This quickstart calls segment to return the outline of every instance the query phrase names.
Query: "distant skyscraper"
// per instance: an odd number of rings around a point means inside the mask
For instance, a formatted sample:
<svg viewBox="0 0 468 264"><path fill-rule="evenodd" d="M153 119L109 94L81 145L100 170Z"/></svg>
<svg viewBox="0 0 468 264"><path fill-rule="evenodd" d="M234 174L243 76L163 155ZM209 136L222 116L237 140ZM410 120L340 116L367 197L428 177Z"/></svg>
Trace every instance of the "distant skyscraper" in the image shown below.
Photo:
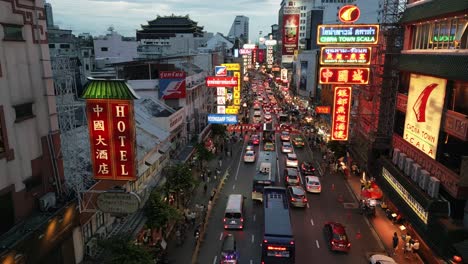
<svg viewBox="0 0 468 264"><path fill-rule="evenodd" d="M46 24L48 28L52 28L54 25L53 14L52 7L50 3L45 3L44 8L45 6L46 23Z"/></svg>
<svg viewBox="0 0 468 264"><path fill-rule="evenodd" d="M238 38L242 37L243 40L247 43L249 39L249 18L241 15L242 16L236 16L236 17L232 25L228 35L228 38Z"/></svg>

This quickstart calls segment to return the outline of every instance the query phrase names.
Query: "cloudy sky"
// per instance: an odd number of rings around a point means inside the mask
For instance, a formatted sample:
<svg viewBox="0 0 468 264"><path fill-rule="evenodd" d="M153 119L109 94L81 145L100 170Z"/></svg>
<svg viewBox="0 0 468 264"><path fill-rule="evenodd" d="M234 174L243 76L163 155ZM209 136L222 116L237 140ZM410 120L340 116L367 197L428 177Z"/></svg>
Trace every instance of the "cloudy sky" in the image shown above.
<svg viewBox="0 0 468 264"><path fill-rule="evenodd" d="M96 35L101 35L106 33L107 28L112 25L116 31L125 36L135 36L135 30L140 29L140 24L147 24L147 21L155 19L157 15L163 16L172 15L189 15L191 19L197 22L199 26L204 26L204 31L227 34L233 22L236 15L243 15L250 18L250 37L252 41L259 36L259 31L263 31L263 35L271 31L271 25L277 23L281 0L207 0L45 0L52 5L55 24L64 29L72 29L75 34L86 32Z"/></svg>

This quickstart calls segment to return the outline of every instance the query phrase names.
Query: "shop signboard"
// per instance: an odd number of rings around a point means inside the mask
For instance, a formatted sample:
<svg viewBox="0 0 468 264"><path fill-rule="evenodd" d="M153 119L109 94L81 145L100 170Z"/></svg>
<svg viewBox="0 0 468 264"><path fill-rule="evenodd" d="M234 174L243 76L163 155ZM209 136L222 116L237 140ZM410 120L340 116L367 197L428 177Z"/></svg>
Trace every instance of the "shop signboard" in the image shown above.
<svg viewBox="0 0 468 264"><path fill-rule="evenodd" d="M315 110L316 114L330 114L331 110L331 107L329 106L316 106Z"/></svg>
<svg viewBox="0 0 468 264"><path fill-rule="evenodd" d="M160 71L159 88L159 98L164 100L169 99L178 99L186 97L186 73L183 71Z"/></svg>
<svg viewBox="0 0 468 264"><path fill-rule="evenodd" d="M287 80L288 70L286 69L281 69L281 75L280 73L281 81L283 81Z"/></svg>
<svg viewBox="0 0 468 264"><path fill-rule="evenodd" d="M211 124L237 124L238 122L237 115L225 114L208 114L207 119L208 117L208 123Z"/></svg>
<svg viewBox="0 0 468 264"><path fill-rule="evenodd" d="M209 87L221 87L219 86L228 87L236 87L238 84L238 78L234 77L230 77L214 76L209 76L207 77L206 78L206 86Z"/></svg>
<svg viewBox="0 0 468 264"><path fill-rule="evenodd" d="M238 82L237 87L236 85L233 89L233 93L234 105L239 105L240 107L241 89L241 82ZM241 75L239 71L236 71L232 74L234 74L234 78L235 77L239 80Z"/></svg>
<svg viewBox="0 0 468 264"><path fill-rule="evenodd" d="M100 211L105 213L116 214L131 214L136 212L140 207L141 200L139 196L133 192L115 191L109 191L101 193L97 194L96 204Z"/></svg>
<svg viewBox="0 0 468 264"><path fill-rule="evenodd" d="M379 29L379 25L369 24L341 25L335 24L328 25L319 25L317 32L317 45L341 45L345 44L347 45L360 44L369 44L373 45L378 43Z"/></svg>
<svg viewBox="0 0 468 264"><path fill-rule="evenodd" d="M336 84L353 85L351 84L360 85L369 84L370 69L361 67L321 67L319 73L319 84Z"/></svg>
<svg viewBox="0 0 468 264"><path fill-rule="evenodd" d="M369 65L371 58L371 53L372 47L321 47L321 54L320 63L323 65Z"/></svg>
<svg viewBox="0 0 468 264"><path fill-rule="evenodd" d="M351 5L346 5L342 7L341 7L338 13L338 17L342 23L351 23L355 22L359 19L360 15L360 10L357 6Z"/></svg>
<svg viewBox="0 0 468 264"><path fill-rule="evenodd" d="M445 96L447 80L439 78L415 74L411 74L410 79L409 90L404 130L404 139L408 142L433 159L436 158L437 147Z"/></svg>
<svg viewBox="0 0 468 264"><path fill-rule="evenodd" d="M331 139L339 141L348 141L349 122L349 118L351 101L352 88L349 86L336 86L334 89L334 102L332 124Z"/></svg>
<svg viewBox="0 0 468 264"><path fill-rule="evenodd" d="M227 71L240 71L240 64L236 63L225 63L220 65L226 67Z"/></svg>
<svg viewBox="0 0 468 264"><path fill-rule="evenodd" d="M242 55L247 55L251 54L252 50L253 49L249 49L243 48L244 49L239 49L239 54Z"/></svg>
<svg viewBox="0 0 468 264"><path fill-rule="evenodd" d="M228 70L226 66L215 66L215 76L227 76L227 72Z"/></svg>

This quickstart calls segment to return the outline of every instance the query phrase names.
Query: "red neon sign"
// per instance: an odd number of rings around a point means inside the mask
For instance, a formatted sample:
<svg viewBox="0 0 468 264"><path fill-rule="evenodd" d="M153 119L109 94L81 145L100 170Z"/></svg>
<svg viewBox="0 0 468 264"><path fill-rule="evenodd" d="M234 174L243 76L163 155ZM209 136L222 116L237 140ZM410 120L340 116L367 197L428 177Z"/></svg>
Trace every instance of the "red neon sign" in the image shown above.
<svg viewBox="0 0 468 264"><path fill-rule="evenodd" d="M238 78L236 77L227 77L213 76L210 76L206 77L206 86L209 87L237 87L238 85Z"/></svg>
<svg viewBox="0 0 468 264"><path fill-rule="evenodd" d="M352 23L358 20L360 16L360 10L357 6L351 5L345 5L339 10L338 14L338 18L339 18L341 22L346 23Z"/></svg>
<svg viewBox="0 0 468 264"><path fill-rule="evenodd" d="M351 95L352 89L350 86L342 87L338 86L334 88L334 103L333 112L331 140L344 141L348 140L349 120L350 109L351 101Z"/></svg>
<svg viewBox="0 0 468 264"><path fill-rule="evenodd" d="M372 47L321 47L321 58L320 63L324 65L335 65L339 64L341 65L345 64L350 65L369 65L371 58L371 53Z"/></svg>
<svg viewBox="0 0 468 264"><path fill-rule="evenodd" d="M135 159L136 155L135 146L135 129L134 122L133 101L127 100L87 99L86 104L91 150L91 155L93 166L94 178L106 180L136 180L136 174Z"/></svg>
<svg viewBox="0 0 468 264"><path fill-rule="evenodd" d="M330 114L331 110L331 107L329 106L316 106L315 111L318 114Z"/></svg>
<svg viewBox="0 0 468 264"><path fill-rule="evenodd" d="M321 67L319 75L320 76L319 81L320 84L368 84L369 80L370 70L369 68L355 67Z"/></svg>

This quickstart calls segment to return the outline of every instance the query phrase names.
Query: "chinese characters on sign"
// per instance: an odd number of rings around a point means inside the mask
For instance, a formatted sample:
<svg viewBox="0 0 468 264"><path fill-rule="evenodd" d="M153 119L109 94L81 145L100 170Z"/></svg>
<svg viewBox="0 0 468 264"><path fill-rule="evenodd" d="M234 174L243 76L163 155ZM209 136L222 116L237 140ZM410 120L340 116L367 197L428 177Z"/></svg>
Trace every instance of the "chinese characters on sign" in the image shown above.
<svg viewBox="0 0 468 264"><path fill-rule="evenodd" d="M326 65L335 65L339 64L344 65L366 65L370 64L371 52L371 47L322 47L321 52L321 64Z"/></svg>
<svg viewBox="0 0 468 264"><path fill-rule="evenodd" d="M319 81L320 84L368 84L369 78L370 73L369 68L351 67L321 67L319 75L320 76Z"/></svg>
<svg viewBox="0 0 468 264"><path fill-rule="evenodd" d="M88 99L86 106L89 130L90 134L91 156L93 164L94 179L117 180L136 180L135 155L135 132L133 106L133 102L129 100Z"/></svg>
<svg viewBox="0 0 468 264"><path fill-rule="evenodd" d="M350 109L351 101L351 86L343 87L338 86L334 88L334 99L333 116L332 123L331 140L344 141L348 140L349 120Z"/></svg>

